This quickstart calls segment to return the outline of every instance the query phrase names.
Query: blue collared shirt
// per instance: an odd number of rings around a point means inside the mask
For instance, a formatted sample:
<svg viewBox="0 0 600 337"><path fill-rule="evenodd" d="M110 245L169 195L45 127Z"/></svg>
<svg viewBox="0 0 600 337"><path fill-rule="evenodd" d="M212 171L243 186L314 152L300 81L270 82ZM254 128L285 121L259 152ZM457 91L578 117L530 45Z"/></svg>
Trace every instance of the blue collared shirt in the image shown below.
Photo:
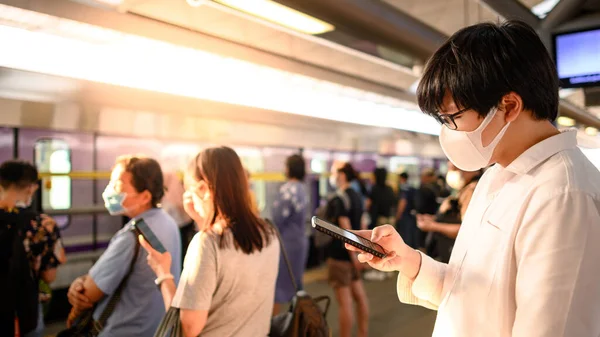
<svg viewBox="0 0 600 337"><path fill-rule="evenodd" d="M154 281L156 276L147 263L147 252L140 246L139 254L130 277L126 286L122 291L120 300L99 336L104 337L137 336L141 337L153 336L155 331L165 312L162 296ZM94 318L99 319L110 297L115 291L127 273L134 255L137 237L130 231L129 223L113 236L106 250L90 270L89 274L102 292L107 295L98 304L94 313ZM178 226L170 216L161 209L153 208L136 217L144 220L172 257L171 272L175 277L175 282L178 282L181 269L181 241Z"/></svg>

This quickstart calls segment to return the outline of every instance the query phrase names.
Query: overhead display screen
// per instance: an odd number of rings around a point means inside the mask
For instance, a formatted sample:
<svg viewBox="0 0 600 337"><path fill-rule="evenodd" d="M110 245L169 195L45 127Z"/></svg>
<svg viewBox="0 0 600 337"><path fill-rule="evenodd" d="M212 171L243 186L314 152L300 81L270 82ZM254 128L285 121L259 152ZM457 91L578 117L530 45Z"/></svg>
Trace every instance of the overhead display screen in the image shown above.
<svg viewBox="0 0 600 337"><path fill-rule="evenodd" d="M600 27L584 31L556 34L554 36L554 47L555 57L558 73L562 88L569 88L596 86L600 86Z"/></svg>

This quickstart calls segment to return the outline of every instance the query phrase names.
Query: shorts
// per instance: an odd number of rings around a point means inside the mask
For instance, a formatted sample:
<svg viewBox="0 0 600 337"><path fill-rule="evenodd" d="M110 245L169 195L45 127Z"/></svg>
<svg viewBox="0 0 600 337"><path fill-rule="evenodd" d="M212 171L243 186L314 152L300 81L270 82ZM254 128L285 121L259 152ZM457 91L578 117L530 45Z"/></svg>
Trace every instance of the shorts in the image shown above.
<svg viewBox="0 0 600 337"><path fill-rule="evenodd" d="M357 281L360 279L359 273L358 272L350 261L339 260L331 259L331 258L327 260L328 270L328 281L330 285L334 288L347 287L351 286L352 282Z"/></svg>

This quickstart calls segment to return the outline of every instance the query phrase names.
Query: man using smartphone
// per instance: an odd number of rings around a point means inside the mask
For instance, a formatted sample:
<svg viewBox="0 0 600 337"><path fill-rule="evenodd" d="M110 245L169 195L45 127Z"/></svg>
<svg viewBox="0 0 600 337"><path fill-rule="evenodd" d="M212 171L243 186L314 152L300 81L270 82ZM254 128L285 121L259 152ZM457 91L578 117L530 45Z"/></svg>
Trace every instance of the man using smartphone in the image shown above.
<svg viewBox="0 0 600 337"><path fill-rule="evenodd" d="M534 30L521 21L508 21L500 24L484 23L464 28L452 36L429 60L417 92L420 108L442 123L440 143L449 160L462 171L475 171L494 164L482 177L473 194L448 264L438 262L406 245L392 227L385 226L359 233L384 247L391 254L383 260L361 253L358 258L379 270L400 270L397 287L398 297L403 302L439 310L433 336L513 336L517 337L600 336L600 271L597 266L600 255L600 174L577 146L576 131L559 132L552 124L558 113L558 78L553 61Z"/></svg>

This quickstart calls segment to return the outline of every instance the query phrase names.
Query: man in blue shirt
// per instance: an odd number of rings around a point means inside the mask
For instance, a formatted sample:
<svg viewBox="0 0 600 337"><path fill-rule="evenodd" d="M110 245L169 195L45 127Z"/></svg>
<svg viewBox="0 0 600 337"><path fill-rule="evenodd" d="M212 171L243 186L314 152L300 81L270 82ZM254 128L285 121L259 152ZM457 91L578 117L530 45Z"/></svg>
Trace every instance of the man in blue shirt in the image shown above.
<svg viewBox="0 0 600 337"><path fill-rule="evenodd" d="M154 159L128 156L124 156L117 159L111 175L111 180L102 195L110 215L124 215L132 219L143 219L173 258L171 271L177 283L181 269L181 241L177 224L169 215L157 206L164 194L163 174L158 163ZM137 247L137 237L131 232L129 224L116 233L111 240L106 250L86 275L75 280L70 287L68 297L73 309L69 318L68 325L85 310L89 309L96 304L93 317L98 321L108 302L128 272ZM154 282L155 275L146 262L147 253L141 248L127 283L121 292L120 299L100 333L101 337L118 336L152 336L165 312L162 297Z"/></svg>

